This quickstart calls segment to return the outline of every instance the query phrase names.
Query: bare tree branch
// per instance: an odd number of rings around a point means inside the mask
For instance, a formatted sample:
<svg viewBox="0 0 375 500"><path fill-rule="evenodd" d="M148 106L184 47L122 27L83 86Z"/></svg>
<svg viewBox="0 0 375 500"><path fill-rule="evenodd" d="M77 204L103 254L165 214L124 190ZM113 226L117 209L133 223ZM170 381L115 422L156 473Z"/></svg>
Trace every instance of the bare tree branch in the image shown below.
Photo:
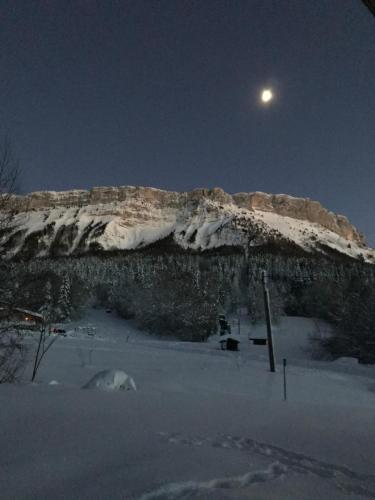
<svg viewBox="0 0 375 500"><path fill-rule="evenodd" d="M365 5L367 6L370 11L375 17L375 0L362 0Z"/></svg>
<svg viewBox="0 0 375 500"><path fill-rule="evenodd" d="M4 230L12 219L14 212L11 202L17 187L17 183L20 173L19 163L14 154L12 144L8 136L5 136L0 143L0 230Z"/></svg>
<svg viewBox="0 0 375 500"><path fill-rule="evenodd" d="M56 341L58 338L57 336L51 337L49 331L51 326L45 322L41 326L39 331L38 346L35 355L32 374L31 381L32 382L34 381L41 363L44 357L48 351Z"/></svg>
<svg viewBox="0 0 375 500"><path fill-rule="evenodd" d="M0 276L0 294L3 301L1 305L0 332L0 383L15 381L25 363L25 357L26 349L19 331L14 326L10 320L13 308L17 305L17 297L18 291L16 283L10 283L7 268ZM19 176L19 167L18 160L15 158L9 137L5 136L0 142L0 238L2 232L7 230L8 226L12 219L14 214L11 201L13 195L16 188L16 183Z"/></svg>

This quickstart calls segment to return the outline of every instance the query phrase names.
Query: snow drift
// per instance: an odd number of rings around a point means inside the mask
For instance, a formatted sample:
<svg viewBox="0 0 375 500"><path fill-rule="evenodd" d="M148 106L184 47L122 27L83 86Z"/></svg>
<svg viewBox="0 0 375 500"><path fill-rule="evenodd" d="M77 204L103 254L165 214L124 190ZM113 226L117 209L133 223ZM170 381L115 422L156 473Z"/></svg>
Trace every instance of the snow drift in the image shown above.
<svg viewBox="0 0 375 500"><path fill-rule="evenodd" d="M124 371L118 370L105 370L96 374L88 383L83 386L84 389L94 389L108 391L131 390L136 390L136 386L134 380L128 375Z"/></svg>

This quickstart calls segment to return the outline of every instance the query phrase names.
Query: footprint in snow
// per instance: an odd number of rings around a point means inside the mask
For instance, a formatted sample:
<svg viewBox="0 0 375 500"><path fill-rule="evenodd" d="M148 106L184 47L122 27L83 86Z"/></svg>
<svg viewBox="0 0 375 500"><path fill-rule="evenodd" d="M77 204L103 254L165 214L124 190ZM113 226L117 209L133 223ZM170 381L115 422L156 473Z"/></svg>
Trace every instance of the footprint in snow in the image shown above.
<svg viewBox="0 0 375 500"><path fill-rule="evenodd" d="M287 450L279 447L259 442L251 438L227 435L221 435L214 437L203 437L199 436L191 437L175 433L171 434L161 431L158 436L168 444L186 446L207 446L224 449L236 449L241 452L256 454L275 460L266 471L252 472L234 478L213 480L200 483L181 483L179 486L171 485L172 490L164 490L164 496L160 496L162 489L149 494L154 496L143 496L141 500L167 499L172 500L182 498L191 490L197 493L204 490L210 484L212 488L232 487L237 489L243 483L246 487L253 482L259 482L263 476L267 480L274 479L289 472L299 474L310 474L324 480L330 481L340 490L348 494L356 494L368 498L375 498L375 475L355 472L344 466L340 466L321 461L305 455ZM270 470L279 472L278 474L270 473ZM194 484L196 489L192 490Z"/></svg>

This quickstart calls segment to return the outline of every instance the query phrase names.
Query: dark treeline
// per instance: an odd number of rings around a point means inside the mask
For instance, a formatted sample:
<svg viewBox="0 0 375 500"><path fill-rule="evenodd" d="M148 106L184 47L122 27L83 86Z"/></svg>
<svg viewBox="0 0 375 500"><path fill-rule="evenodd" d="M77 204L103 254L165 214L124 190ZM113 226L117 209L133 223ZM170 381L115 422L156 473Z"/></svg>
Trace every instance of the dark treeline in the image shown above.
<svg viewBox="0 0 375 500"><path fill-rule="evenodd" d="M242 253L183 253L155 254L144 252L125 253L51 259L34 259L29 261L8 263L3 266L4 289L13 290L22 306L42 310L46 292L52 295L56 319L62 319L79 314L80 308L87 303L116 309L124 318L132 318L143 328L157 334L189 340L203 340L216 331L217 315L222 312L231 313L239 306L246 307L254 323L263 319L261 270L267 270L270 280L274 320L281 313L314 317L327 320L333 325L335 334L323 344L328 353L333 356L355 356L365 361L375 355L375 325L374 302L375 266L348 259L340 260L320 256L282 255L264 252L246 256Z"/></svg>

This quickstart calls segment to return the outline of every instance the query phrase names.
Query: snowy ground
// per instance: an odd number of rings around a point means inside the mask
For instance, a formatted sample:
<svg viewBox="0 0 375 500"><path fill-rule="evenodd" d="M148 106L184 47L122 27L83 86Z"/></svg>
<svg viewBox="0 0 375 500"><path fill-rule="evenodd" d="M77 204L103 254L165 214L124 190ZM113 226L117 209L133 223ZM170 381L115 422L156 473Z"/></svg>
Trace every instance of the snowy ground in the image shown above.
<svg viewBox="0 0 375 500"><path fill-rule="evenodd" d="M112 499L116 500L239 499L271 500L276 499L375 499L375 367L358 366L352 359L333 363L312 361L308 349L307 336L316 329L316 322L301 318L285 318L275 330L275 347L279 362L277 374L269 373L266 347L252 345L248 340L250 326L242 322L240 352L220 351L216 338L205 344L158 340L138 331L132 324L102 310L90 310L85 320L67 326L68 336L58 340L48 355L34 385L0 385L0 499ZM138 391L103 392L81 388L95 373L107 369L122 369L134 378ZM287 374L288 401L283 401L283 381L280 363L283 357L288 359ZM88 325L97 332L94 338L87 335L88 330L75 328ZM265 335L262 327L250 336ZM48 385L51 380L59 381L59 385Z"/></svg>

